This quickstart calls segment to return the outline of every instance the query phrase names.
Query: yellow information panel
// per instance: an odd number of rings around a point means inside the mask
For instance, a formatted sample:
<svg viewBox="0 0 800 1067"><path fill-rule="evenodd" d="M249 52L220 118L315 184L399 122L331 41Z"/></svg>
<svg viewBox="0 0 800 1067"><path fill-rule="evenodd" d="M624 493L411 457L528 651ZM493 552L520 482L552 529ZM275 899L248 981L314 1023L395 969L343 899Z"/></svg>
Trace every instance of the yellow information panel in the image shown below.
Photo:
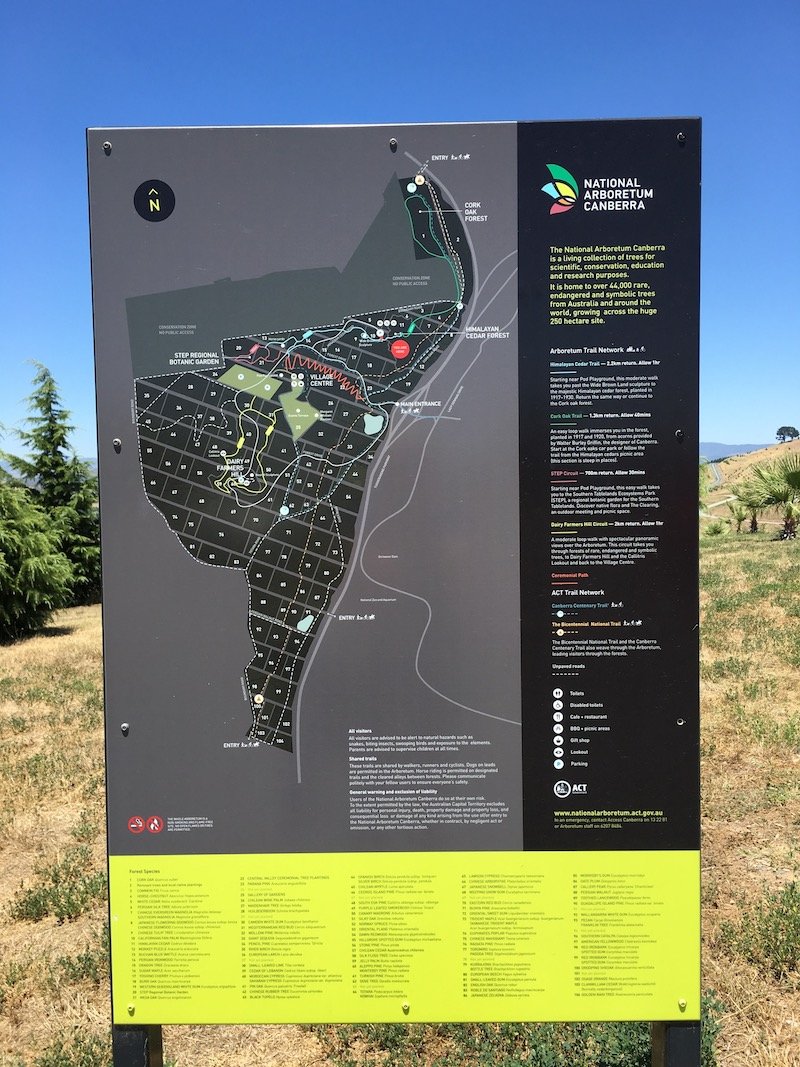
<svg viewBox="0 0 800 1067"><path fill-rule="evenodd" d="M114 1023L248 1023L414 1021L698 1020L700 1011L699 910L699 852L597 851L593 852L496 852L215 855L110 858Z"/></svg>

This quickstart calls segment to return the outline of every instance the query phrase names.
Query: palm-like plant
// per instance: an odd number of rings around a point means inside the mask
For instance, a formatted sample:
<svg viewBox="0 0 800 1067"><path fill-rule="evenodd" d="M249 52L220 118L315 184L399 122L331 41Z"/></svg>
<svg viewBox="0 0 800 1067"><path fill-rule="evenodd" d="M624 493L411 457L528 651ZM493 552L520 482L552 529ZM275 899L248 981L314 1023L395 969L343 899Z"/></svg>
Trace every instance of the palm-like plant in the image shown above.
<svg viewBox="0 0 800 1067"><path fill-rule="evenodd" d="M728 509L731 514L732 520L736 525L736 534L740 533L743 523L748 517L750 513L747 507L741 501L738 500L728 503Z"/></svg>
<svg viewBox="0 0 800 1067"><path fill-rule="evenodd" d="M800 456L796 453L784 456L772 463L759 464L753 467L746 481L735 490L736 498L749 510L756 508L760 511L772 508L781 508L784 524L781 539L795 539L800 515Z"/></svg>
<svg viewBox="0 0 800 1067"><path fill-rule="evenodd" d="M781 539L795 539L797 535L798 520L800 521L800 503L790 502L784 506L783 512L784 528L781 534Z"/></svg>
<svg viewBox="0 0 800 1067"><path fill-rule="evenodd" d="M749 527L749 533L758 533L758 520L762 510L760 499L749 484L745 483L735 487L733 491L737 501L738 505L742 507L750 520Z"/></svg>

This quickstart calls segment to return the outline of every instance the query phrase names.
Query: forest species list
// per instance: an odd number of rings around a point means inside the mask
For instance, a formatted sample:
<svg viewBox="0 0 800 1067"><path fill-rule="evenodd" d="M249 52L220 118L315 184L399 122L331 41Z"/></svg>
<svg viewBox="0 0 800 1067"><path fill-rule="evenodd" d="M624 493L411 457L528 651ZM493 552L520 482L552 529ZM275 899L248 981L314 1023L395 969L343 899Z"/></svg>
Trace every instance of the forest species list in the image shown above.
<svg viewBox="0 0 800 1067"><path fill-rule="evenodd" d="M696 1008L692 932L679 918L698 903L698 857L690 852L640 852L631 860L618 852L380 853L373 855L191 856L150 858L111 857L111 923L118 959L113 990L115 1016L132 1021L190 1022L201 1008L203 1022L291 1022L313 1017L341 1020L512 1020L522 1017L603 1019L614 1009L652 1017L671 1018L680 999Z"/></svg>

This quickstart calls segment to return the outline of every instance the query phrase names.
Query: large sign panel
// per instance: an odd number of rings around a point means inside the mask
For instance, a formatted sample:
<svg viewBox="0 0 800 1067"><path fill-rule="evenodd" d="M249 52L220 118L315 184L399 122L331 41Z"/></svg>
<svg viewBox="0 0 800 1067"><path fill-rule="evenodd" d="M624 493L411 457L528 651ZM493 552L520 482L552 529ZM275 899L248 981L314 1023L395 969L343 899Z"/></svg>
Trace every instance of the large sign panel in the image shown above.
<svg viewBox="0 0 800 1067"><path fill-rule="evenodd" d="M103 547L112 973L115 1023L699 1018L699 841L696 553L699 122L663 121L326 128L89 130L88 138Z"/></svg>

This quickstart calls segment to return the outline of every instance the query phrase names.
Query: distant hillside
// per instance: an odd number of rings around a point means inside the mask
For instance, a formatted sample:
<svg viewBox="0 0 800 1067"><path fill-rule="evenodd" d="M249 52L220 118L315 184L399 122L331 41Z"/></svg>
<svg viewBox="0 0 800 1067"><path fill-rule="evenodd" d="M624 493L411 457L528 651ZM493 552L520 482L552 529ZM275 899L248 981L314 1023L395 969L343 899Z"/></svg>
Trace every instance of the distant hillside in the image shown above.
<svg viewBox="0 0 800 1067"><path fill-rule="evenodd" d="M733 489L747 478L756 464L770 464L786 456L795 455L800 456L800 438L782 443L775 443L760 450L746 453L740 453L726 458L716 457L719 461L715 468L716 474L719 480L711 487L707 497L707 509L722 508L730 501ZM777 523L778 516L772 516Z"/></svg>
<svg viewBox="0 0 800 1067"><path fill-rule="evenodd" d="M724 458L730 456L744 454L769 447L776 442L753 444L725 444L717 442L701 442L699 447L701 457L708 460L715 460Z"/></svg>

